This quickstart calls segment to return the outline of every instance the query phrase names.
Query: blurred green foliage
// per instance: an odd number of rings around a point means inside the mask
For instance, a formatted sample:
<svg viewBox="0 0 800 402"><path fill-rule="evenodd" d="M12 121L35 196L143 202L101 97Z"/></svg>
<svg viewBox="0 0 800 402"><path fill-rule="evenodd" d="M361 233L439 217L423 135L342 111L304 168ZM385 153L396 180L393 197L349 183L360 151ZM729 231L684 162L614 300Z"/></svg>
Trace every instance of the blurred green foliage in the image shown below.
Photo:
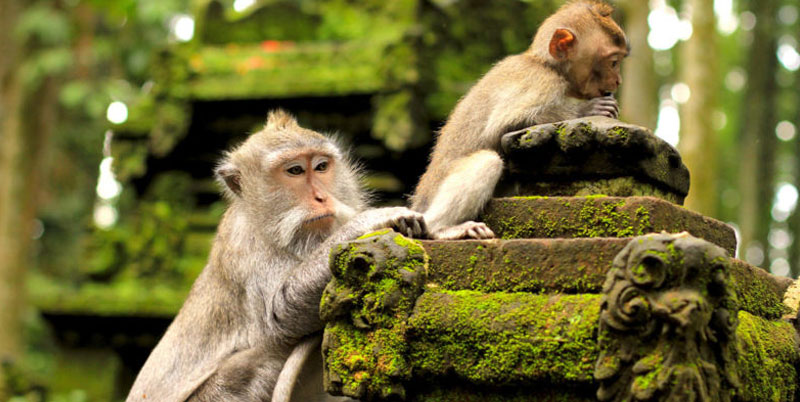
<svg viewBox="0 0 800 402"><path fill-rule="evenodd" d="M434 132L467 89L499 59L527 48L538 24L562 2L558 0L489 2L481 0L265 0L239 14L232 9L233 0L69 0L54 2L30 1L14 30L21 39L34 44L24 56L23 83L32 88L45 77L60 77L59 118L39 219L45 231L36 243L37 263L29 283L37 307L60 314L168 316L177 310L190 285L205 263L215 226L224 209L210 181L211 170L196 170L220 156L223 149L263 122L263 109L257 120L230 116L230 110L273 107L301 103L307 108L297 114L302 122L341 131L353 143L356 153L382 169L367 177L367 184L394 197L380 201L400 204L424 167ZM747 94L725 86L719 100L727 122L720 129L720 159L721 219L736 220L738 134ZM57 350L41 318L28 322L32 344L27 365L11 369L23 374L12 376L20 400L34 400L58 364L52 359ZM98 199L95 191L105 132L110 129L115 133L111 148L115 172L125 188L114 204L120 219L109 229L98 228L91 218ZM720 71L727 72L744 64L750 31L741 30L720 38ZM796 74L782 68L776 78L783 89L776 95L779 119L797 120ZM656 51L657 81L666 87L676 81L679 51ZM177 44L168 24L178 13L194 16L196 29L193 41ZM794 182L794 142L781 143L777 180ZM117 127L105 119L106 109L112 100L128 104L129 120ZM92 401L92 390L64 390L47 396L50 401ZM775 24L775 35L797 37L797 24ZM368 97L361 110L348 114L334 107L357 102L359 97ZM220 116L217 120L195 115L199 103ZM214 148L194 156L199 142ZM796 0L782 0L780 4L797 6ZM683 1L668 1L680 11ZM738 2L743 12L749 3Z"/></svg>

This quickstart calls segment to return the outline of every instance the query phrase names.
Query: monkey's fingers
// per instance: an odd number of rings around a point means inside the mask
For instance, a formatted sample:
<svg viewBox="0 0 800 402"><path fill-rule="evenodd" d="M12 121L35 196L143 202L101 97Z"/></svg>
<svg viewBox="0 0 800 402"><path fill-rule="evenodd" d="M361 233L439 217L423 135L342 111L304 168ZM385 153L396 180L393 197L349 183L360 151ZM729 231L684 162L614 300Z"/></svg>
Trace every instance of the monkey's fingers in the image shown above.
<svg viewBox="0 0 800 402"><path fill-rule="evenodd" d="M411 237L420 238L427 237L427 226L423 217L418 219L414 219L412 229L413 227L413 236Z"/></svg>
<svg viewBox="0 0 800 402"><path fill-rule="evenodd" d="M618 115L618 111L615 106L601 105L596 105L594 109L595 115L603 116L611 118L616 118Z"/></svg>
<svg viewBox="0 0 800 402"><path fill-rule="evenodd" d="M493 232L489 227L484 224L480 224L471 228L468 232L470 238L477 239L488 239L496 237Z"/></svg>
<svg viewBox="0 0 800 402"><path fill-rule="evenodd" d="M401 217L396 219L395 220L391 226L392 226L392 228L396 230L402 234L408 237L411 237L412 230L404 218Z"/></svg>
<svg viewBox="0 0 800 402"><path fill-rule="evenodd" d="M420 216L415 216L409 221L409 225L411 230L411 237L418 238L424 238L428 237L428 232L427 225L422 215L418 215Z"/></svg>
<svg viewBox="0 0 800 402"><path fill-rule="evenodd" d="M612 97L605 97L600 103L599 101L599 105L605 109L613 109L613 114L614 112L615 117L619 115L619 106L617 100Z"/></svg>

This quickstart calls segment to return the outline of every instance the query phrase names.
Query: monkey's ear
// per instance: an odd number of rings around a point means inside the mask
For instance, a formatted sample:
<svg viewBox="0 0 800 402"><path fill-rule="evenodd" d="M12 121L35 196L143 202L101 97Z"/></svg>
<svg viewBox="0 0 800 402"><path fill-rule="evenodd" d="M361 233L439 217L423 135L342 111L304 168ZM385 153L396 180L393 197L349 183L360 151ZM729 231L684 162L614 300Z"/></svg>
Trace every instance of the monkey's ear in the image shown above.
<svg viewBox="0 0 800 402"><path fill-rule="evenodd" d="M232 163L230 161L226 160L215 169L215 174L218 181L223 184L232 193L238 197L241 193L241 173L237 167Z"/></svg>
<svg viewBox="0 0 800 402"><path fill-rule="evenodd" d="M549 54L557 60L562 61L566 59L568 55L568 52L575 44L576 39L574 34L567 29L559 28L554 33L551 39L549 47Z"/></svg>

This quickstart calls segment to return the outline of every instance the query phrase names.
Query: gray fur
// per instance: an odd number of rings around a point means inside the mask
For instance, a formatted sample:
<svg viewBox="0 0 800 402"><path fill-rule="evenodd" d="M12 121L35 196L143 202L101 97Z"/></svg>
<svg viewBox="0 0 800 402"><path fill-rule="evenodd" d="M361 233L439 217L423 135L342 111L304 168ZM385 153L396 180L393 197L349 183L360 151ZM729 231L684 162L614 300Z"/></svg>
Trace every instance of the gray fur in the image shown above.
<svg viewBox="0 0 800 402"><path fill-rule="evenodd" d="M240 188L236 190L226 187L226 196L230 204L219 225L207 265L196 280L182 308L142 368L126 401L269 401L278 376L289 354L302 338L323 329L318 313L319 298L331 275L328 266L328 252L336 243L351 240L369 231L385 227L420 227L421 215L404 208L366 209L366 197L359 184L359 174L340 153L336 145L319 134L302 128L286 113L272 113L265 129L250 136L246 142L226 155L217 173L225 187L233 178ZM287 215L303 213L303 206L269 179L268 171L279 157L294 147L311 148L332 154L335 161L335 187L329 195L338 202L335 214L337 226L331 233L307 233L298 226L303 221Z"/></svg>

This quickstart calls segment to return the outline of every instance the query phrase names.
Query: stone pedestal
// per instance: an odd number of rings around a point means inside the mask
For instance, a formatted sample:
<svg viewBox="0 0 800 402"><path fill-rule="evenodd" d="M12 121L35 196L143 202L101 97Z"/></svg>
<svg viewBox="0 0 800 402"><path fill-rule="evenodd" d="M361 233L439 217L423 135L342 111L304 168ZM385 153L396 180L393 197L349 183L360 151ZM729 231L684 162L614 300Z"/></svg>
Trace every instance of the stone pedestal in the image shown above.
<svg viewBox="0 0 800 402"><path fill-rule="evenodd" d="M323 344L326 390L364 400L455 401L709 400L793 400L797 392L800 343L783 298L792 281L774 276L733 258L736 237L729 226L679 207L688 190L689 176L676 151L647 130L608 119L592 118L539 126L506 135L503 141L509 171L503 184L505 193L521 195L491 200L482 218L500 238L486 241L413 241L391 231L378 232L338 247L331 259L334 278L325 291L320 312L327 323Z"/></svg>

